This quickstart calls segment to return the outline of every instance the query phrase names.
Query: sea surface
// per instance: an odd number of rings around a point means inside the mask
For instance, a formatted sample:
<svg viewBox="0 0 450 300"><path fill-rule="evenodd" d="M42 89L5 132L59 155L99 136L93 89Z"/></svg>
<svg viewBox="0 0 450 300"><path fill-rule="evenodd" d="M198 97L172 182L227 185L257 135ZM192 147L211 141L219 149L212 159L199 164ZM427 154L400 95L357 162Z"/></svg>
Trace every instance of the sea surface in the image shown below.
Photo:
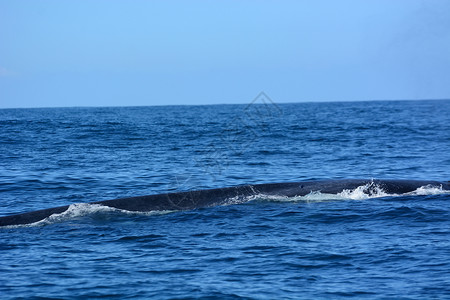
<svg viewBox="0 0 450 300"><path fill-rule="evenodd" d="M450 299L450 192L436 187L425 187L409 195L376 194L369 196L355 190L337 195L315 194L292 198L258 196L244 203L184 211L132 213L82 203L125 197L249 184L311 180L352 178L450 180L450 101L390 101L281 104L263 94L244 105L12 109L0 109L0 216L70 204L69 211L35 224L0 228L0 299L348 299Z"/></svg>

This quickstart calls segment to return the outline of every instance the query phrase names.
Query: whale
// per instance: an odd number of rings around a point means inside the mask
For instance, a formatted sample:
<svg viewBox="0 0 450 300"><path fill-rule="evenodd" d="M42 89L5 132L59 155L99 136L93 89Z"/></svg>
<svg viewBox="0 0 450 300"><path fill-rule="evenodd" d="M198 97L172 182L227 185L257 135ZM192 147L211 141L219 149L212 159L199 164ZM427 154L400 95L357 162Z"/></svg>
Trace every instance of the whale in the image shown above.
<svg viewBox="0 0 450 300"><path fill-rule="evenodd" d="M339 179L337 180L320 180L293 182L257 184L251 184L220 188L158 194L92 202L88 204L96 204L127 211L136 212L165 211L182 211L240 202L251 196L284 196L289 197L304 196L314 192L320 192L324 194L337 194L347 190L353 190L361 186L365 194L372 195L381 189L384 193L400 195L410 193L421 187L436 187L450 192L450 181L403 180L359 179ZM22 213L0 216L0 227L5 226L31 224L42 220L54 214L62 213L68 209L70 205L51 208Z"/></svg>

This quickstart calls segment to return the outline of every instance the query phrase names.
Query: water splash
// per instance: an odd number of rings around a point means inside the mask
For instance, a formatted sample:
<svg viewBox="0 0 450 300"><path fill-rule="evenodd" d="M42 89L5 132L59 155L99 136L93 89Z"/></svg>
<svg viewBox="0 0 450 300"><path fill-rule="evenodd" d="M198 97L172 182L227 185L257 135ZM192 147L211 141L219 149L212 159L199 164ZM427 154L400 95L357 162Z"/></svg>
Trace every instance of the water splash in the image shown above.
<svg viewBox="0 0 450 300"><path fill-rule="evenodd" d="M426 186L419 187L419 188L412 192L406 194L411 195L431 195L446 194L450 194L450 191L448 190L444 190L441 184L439 187L438 187L430 185L426 185Z"/></svg>
<svg viewBox="0 0 450 300"><path fill-rule="evenodd" d="M61 213L53 214L46 218L42 220L32 223L28 224L5 226L7 228L31 227L48 225L56 223L60 223L82 217L91 216L98 214L104 214L113 213L117 214L138 215L142 215L146 216L157 215L165 214L173 212L168 210L160 211L150 211L146 212L134 211L129 211L106 206L98 204L82 203L76 203L70 205L67 210Z"/></svg>
<svg viewBox="0 0 450 300"><path fill-rule="evenodd" d="M390 194L386 193L380 185L373 182L373 181L371 182L366 184L358 187L352 190L347 189L338 194L340 196L344 199L359 200L363 200L371 198L374 198L390 196L393 194Z"/></svg>

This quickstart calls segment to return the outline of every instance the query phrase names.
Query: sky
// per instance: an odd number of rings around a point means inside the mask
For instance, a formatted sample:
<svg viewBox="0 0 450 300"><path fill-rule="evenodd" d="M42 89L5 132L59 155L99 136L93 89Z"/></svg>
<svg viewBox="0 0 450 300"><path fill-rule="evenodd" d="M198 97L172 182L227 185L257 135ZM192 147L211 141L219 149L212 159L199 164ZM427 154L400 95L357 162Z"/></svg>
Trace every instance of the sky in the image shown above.
<svg viewBox="0 0 450 300"><path fill-rule="evenodd" d="M182 0L178 1L124 0L0 0L0 108L29 107L106 106L250 103L262 90L275 102L441 99L450 99L450 0L312 0L308 1L268 0Z"/></svg>

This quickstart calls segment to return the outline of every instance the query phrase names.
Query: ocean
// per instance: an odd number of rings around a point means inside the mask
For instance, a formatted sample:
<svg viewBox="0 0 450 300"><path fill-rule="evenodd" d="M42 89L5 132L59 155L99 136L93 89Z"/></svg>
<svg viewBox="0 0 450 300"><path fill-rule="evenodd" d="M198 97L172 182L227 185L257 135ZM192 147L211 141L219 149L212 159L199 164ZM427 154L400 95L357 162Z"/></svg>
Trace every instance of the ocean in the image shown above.
<svg viewBox="0 0 450 300"><path fill-rule="evenodd" d="M354 190L336 195L316 193L301 197L255 197L246 202L184 211L128 212L83 203L126 197L263 183L356 178L428 180L450 181L450 101L389 101L278 104L262 94L249 104L241 105L0 109L0 216L71 204L70 210L35 224L0 228L0 299L348 299L450 299L450 191L427 186L413 194L401 195L382 193L367 195Z"/></svg>

